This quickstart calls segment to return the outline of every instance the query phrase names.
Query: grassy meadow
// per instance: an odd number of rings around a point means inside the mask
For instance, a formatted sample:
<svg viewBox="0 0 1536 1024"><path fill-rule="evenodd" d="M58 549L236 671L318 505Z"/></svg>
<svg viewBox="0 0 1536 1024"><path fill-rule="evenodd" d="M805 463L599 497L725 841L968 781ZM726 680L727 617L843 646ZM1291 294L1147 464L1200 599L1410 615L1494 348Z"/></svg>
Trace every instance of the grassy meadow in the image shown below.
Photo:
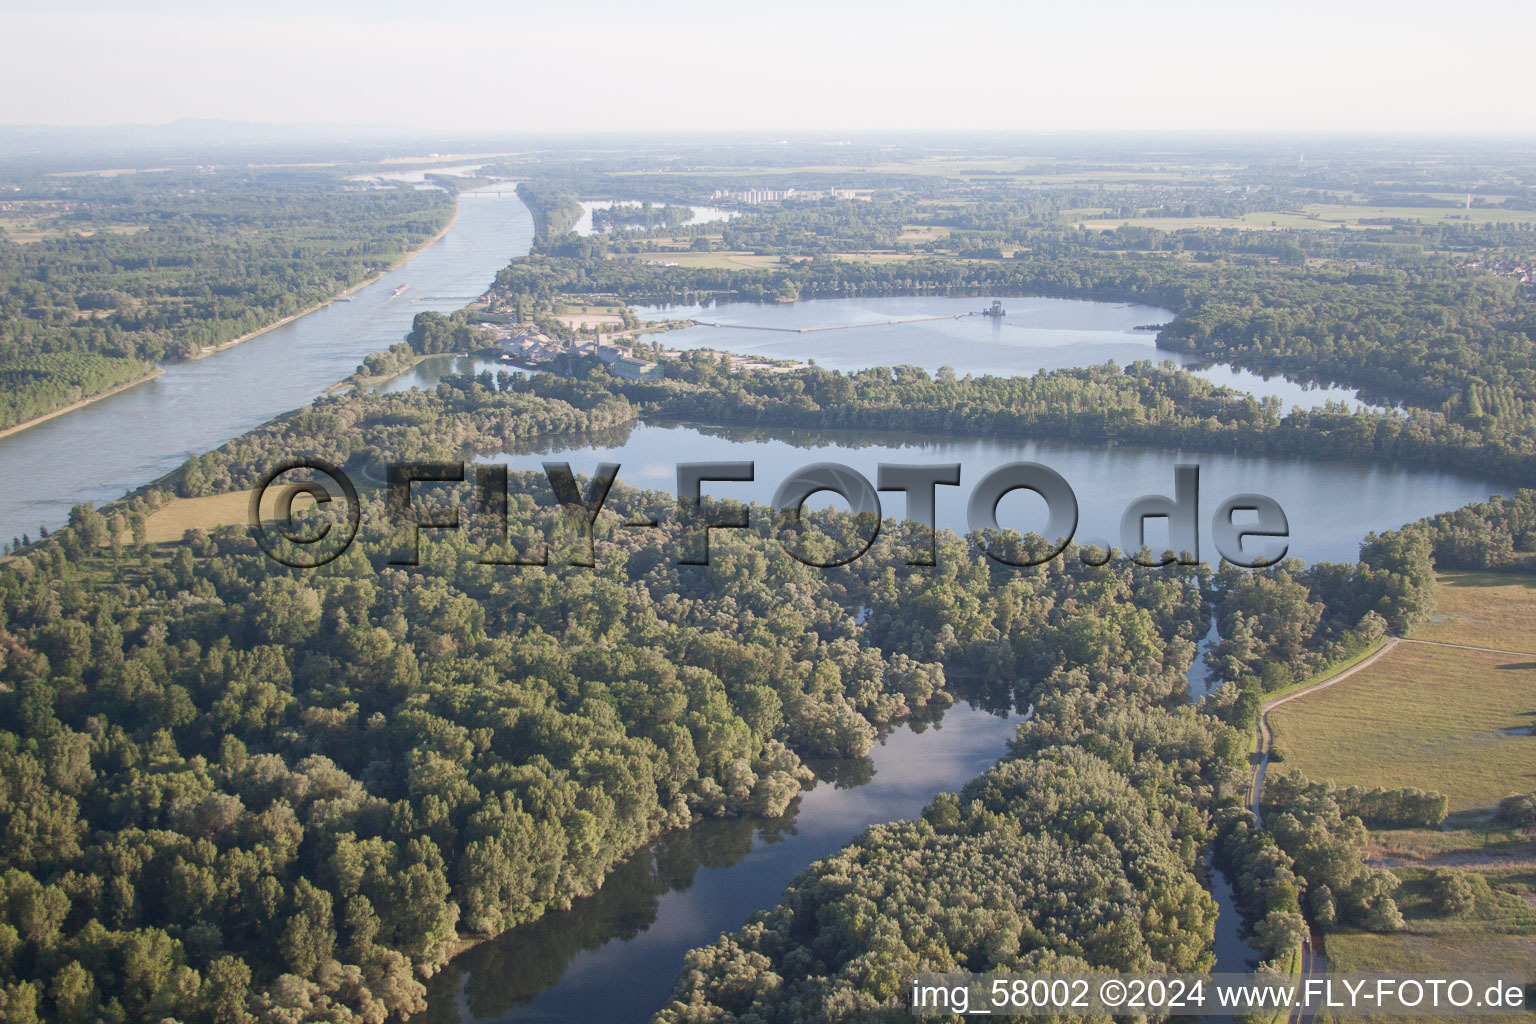
<svg viewBox="0 0 1536 1024"><path fill-rule="evenodd" d="M1270 713L1270 723L1286 765L1315 780L1331 780L1341 786L1415 787L1446 793L1451 812L1489 811L1506 795L1536 788L1536 663L1500 654L1421 644L1401 644L1388 655L1344 682L1281 706Z"/></svg>
<svg viewBox="0 0 1536 1024"><path fill-rule="evenodd" d="M1490 890L1480 896L1471 912L1461 917L1440 917L1429 903L1427 871L1398 871L1404 882L1396 897L1406 923L1403 931L1389 935L1355 932L1334 933L1327 938L1327 952L1334 972L1388 971L1439 977L1478 973L1508 973L1531 978L1536 951L1536 876L1529 872L1508 872L1486 875ZM1351 1021L1419 1020L1423 1018L1394 1018L1376 1015L1344 1018ZM1506 1021L1511 1018L1488 1015L1466 1015L1454 1019L1473 1021Z"/></svg>
<svg viewBox="0 0 1536 1024"><path fill-rule="evenodd" d="M1396 896L1407 926L1395 935L1342 930L1327 937L1327 951L1334 971L1395 971L1426 974L1505 972L1530 975L1536 962L1536 837L1489 820L1500 798L1536 788L1536 657L1439 645L1456 644L1526 652L1536 646L1536 577L1489 573L1440 572L1436 615L1410 638L1430 643L1402 642L1380 660L1349 679L1273 710L1269 718L1286 765L1315 780L1367 787L1414 787L1446 793L1452 815L1441 829L1384 829L1371 832L1369 855L1374 863L1393 868L1405 883ZM1428 896L1428 873L1437 866L1474 870L1489 886L1468 915L1448 918L1435 913Z"/></svg>
<svg viewBox="0 0 1536 1024"><path fill-rule="evenodd" d="M1449 571L1438 574L1437 607L1433 619L1414 632L1413 638L1444 643L1454 643L1532 653L1536 655L1536 576L1516 575L1502 573Z"/></svg>

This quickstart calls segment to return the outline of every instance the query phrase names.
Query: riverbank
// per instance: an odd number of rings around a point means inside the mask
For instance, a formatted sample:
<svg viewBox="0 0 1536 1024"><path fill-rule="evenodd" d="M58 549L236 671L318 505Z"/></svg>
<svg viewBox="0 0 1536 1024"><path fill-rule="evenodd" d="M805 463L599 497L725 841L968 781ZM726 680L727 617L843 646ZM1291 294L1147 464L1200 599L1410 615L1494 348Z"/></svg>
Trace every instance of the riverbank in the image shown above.
<svg viewBox="0 0 1536 1024"><path fill-rule="evenodd" d="M383 269L375 271L364 280L317 302L300 311L281 318L260 328L212 346L206 346L179 362L194 362L258 337L298 320L349 296L376 282L379 278L408 263L442 239L458 220L460 207L456 195L454 213L442 229L420 245L403 254ZM154 370L112 388L87 396L38 416L0 430L0 439L7 437L107 398L166 373L165 366L157 366Z"/></svg>
<svg viewBox="0 0 1536 1024"><path fill-rule="evenodd" d="M166 372L163 367L155 367L150 371L133 379L103 391L84 397L66 405L61 406L49 412L4 429L0 431L0 439L16 434L60 416L67 414L160 376Z"/></svg>
<svg viewBox="0 0 1536 1024"><path fill-rule="evenodd" d="M5 476L14 483L0 503L0 534L7 537L63 525L74 505L90 502L99 507L181 467L190 452L209 452L276 416L310 403L330 386L356 372L365 357L403 339L419 311L450 313L463 304L457 297L484 293L513 251L521 251L532 234L527 210L509 190L503 199L480 193L472 200L444 197L434 224L410 243L415 254L404 271L397 269L351 302L341 302L276 328L219 357L168 363L152 386L131 388L38 424L0 442ZM92 473L73 472L61 452L90 452ZM408 277L413 284L409 299L387 300L390 287ZM457 213L445 235L432 245L428 239ZM117 379L124 380L152 368L141 364Z"/></svg>
<svg viewBox="0 0 1536 1024"><path fill-rule="evenodd" d="M955 791L1004 756L1022 715L999 716L961 700L943 712L941 727L892 729L867 755L873 772L850 785L833 782L834 772L798 796L793 810L780 818L711 817L663 833L614 866L596 892L490 938L460 935L449 964L428 982L428 1015L466 1022L559 1022L604 1020L613 1024L644 1024L670 997L676 973L689 950L736 930L754 912L773 905L806 865L835 854L869 825L917 818L937 793ZM927 765L926 772L903 770L914 762Z"/></svg>
<svg viewBox="0 0 1536 1024"><path fill-rule="evenodd" d="M291 323L350 296L374 283L383 276L403 266L441 240L458 220L460 208L455 194L454 214L444 227L421 245L404 254L384 268L374 272L362 281L315 303L301 311L291 314L262 327L216 345L206 346L183 361L189 362L202 359L263 335Z"/></svg>

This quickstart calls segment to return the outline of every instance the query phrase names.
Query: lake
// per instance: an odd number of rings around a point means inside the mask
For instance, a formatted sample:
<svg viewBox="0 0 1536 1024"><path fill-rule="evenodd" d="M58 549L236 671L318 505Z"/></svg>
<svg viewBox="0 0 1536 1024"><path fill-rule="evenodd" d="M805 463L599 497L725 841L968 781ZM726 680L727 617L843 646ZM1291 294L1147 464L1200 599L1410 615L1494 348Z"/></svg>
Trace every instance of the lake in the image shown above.
<svg viewBox="0 0 1536 1024"><path fill-rule="evenodd" d="M752 911L774 905L789 882L813 861L832 854L871 824L916 817L936 793L955 790L1002 758L1021 715L1003 716L960 702L936 721L904 725L887 734L862 761L819 767L819 780L779 819L710 820L657 840L620 866L595 895L460 954L429 985L429 1007L417 1022L524 1021L620 1024L641 1024L667 1001L686 952L740 927Z"/></svg>
<svg viewBox="0 0 1536 1024"><path fill-rule="evenodd" d="M544 459L568 461L577 473L591 473L598 462L620 462L618 481L633 487L675 492L677 462L752 460L756 465L754 482L707 484L710 496L769 503L779 484L795 470L814 462L835 462L855 468L873 483L880 462L961 463L961 486L936 488L937 526L965 533L965 504L976 481L993 468L1012 461L1037 461L1060 473L1075 491L1080 510L1079 542L1118 539L1120 517L1130 501L1145 494L1173 494L1174 467L1183 462L1200 466L1200 556L1214 563L1218 557L1210 542L1210 517L1227 495L1256 492L1275 498L1285 510L1290 524L1290 555L1311 561L1354 561L1363 535L1488 498L1499 486L1474 477L1370 463L1314 461L1047 442L1018 442L971 438L934 438L890 432L757 430L645 422L632 428L624 439L606 443L554 443L538 454L499 455L489 459L522 470L540 471ZM1022 490L1006 496L998 508L999 524L1024 531L1043 528L1046 518L1044 501ZM884 517L901 519L905 512L903 495L886 491L880 495ZM1168 536L1162 520L1148 522L1149 547L1160 551ZM826 491L812 497L807 507L848 507L842 499Z"/></svg>
<svg viewBox="0 0 1536 1024"><path fill-rule="evenodd" d="M1193 356L1156 349L1156 332L1135 328L1168 323L1176 315L1165 309L1144 305L1045 298L1003 298L1004 317L965 315L990 307L991 298L926 296L811 300L788 304L722 303L709 306L648 306L635 308L641 320L697 320L714 326L695 326L659 336L670 348L719 348L775 358L815 362L823 367L848 372L875 366L918 365L931 373L950 365L958 374L1024 376L1037 372L1115 362L1122 366L1138 360L1170 360L1209 381L1260 397L1276 396L1287 411L1293 406L1316 408L1330 401L1364 406L1353 389L1302 385L1279 376L1267 378L1235 367L1209 364ZM881 321L924 318L944 318L896 324Z"/></svg>

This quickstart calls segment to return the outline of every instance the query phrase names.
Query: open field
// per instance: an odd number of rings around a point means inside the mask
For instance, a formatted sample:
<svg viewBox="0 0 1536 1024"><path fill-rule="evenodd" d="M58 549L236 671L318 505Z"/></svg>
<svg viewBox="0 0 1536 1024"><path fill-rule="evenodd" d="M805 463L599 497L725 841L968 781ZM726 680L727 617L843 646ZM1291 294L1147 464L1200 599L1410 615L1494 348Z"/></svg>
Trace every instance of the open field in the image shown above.
<svg viewBox="0 0 1536 1024"><path fill-rule="evenodd" d="M1111 230L1126 224L1168 231L1200 228L1219 229L1226 228L1260 230L1296 229L1311 230L1373 230L1386 226L1361 222L1388 219L1437 223L1536 223L1536 212L1499 209L1474 209L1423 207L1378 207L1344 204L1311 204L1296 212L1251 212L1238 217L1125 217L1083 220L1077 211L1069 211L1064 217L1065 221L1095 230Z"/></svg>
<svg viewBox="0 0 1536 1024"><path fill-rule="evenodd" d="M65 222L55 216L12 216L0 218L0 237L18 244L26 244L55 238L78 237L90 237L99 232L121 235L133 235L149 229L147 224L132 224L87 225L73 222Z"/></svg>
<svg viewBox="0 0 1536 1024"><path fill-rule="evenodd" d="M1295 700L1269 714L1277 747L1285 752L1284 764L1315 780L1331 780L1342 786L1416 787L1446 793L1451 813L1490 810L1507 794L1536 790L1536 690L1536 660L1520 660L1507 655L1420 644L1400 644L1391 653L1344 684Z"/></svg>
<svg viewBox="0 0 1536 1024"><path fill-rule="evenodd" d="M621 313L624 307L623 303L616 299L610 300L606 303L596 300L590 299L586 301L572 300L562 296L557 304L559 311L563 314L616 314Z"/></svg>
<svg viewBox="0 0 1536 1024"><path fill-rule="evenodd" d="M645 253L614 255L613 259L651 260L675 264L680 267L699 267L719 269L755 269L780 265L780 258L776 255L761 255L744 252L697 252L681 250L665 250Z"/></svg>
<svg viewBox="0 0 1536 1024"><path fill-rule="evenodd" d="M49 238L60 237L65 233L57 228L43 226L56 222L54 217L22 216L11 215L0 218L0 237L18 244L29 244Z"/></svg>
<svg viewBox="0 0 1536 1024"><path fill-rule="evenodd" d="M1459 207L1383 207L1349 204L1316 204L1303 207L1303 213L1315 215L1325 221L1356 223L1362 219L1376 219L1385 218L1436 223L1461 221L1472 223L1536 223L1536 211L1478 208L1469 210Z"/></svg>
<svg viewBox="0 0 1536 1024"><path fill-rule="evenodd" d="M1067 221L1092 230L1110 230L1126 225L1151 228L1164 231L1175 231L1200 228L1218 229L1271 230L1289 229L1334 230L1357 225L1347 225L1342 222L1318 219L1297 213L1271 212L1256 212L1237 217L1204 216L1200 217L1163 217L1119 218L1080 220L1069 217Z"/></svg>
<svg viewBox="0 0 1536 1024"><path fill-rule="evenodd" d="M950 229L942 226L922 225L906 225L896 239L900 242L924 243L948 237Z"/></svg>
<svg viewBox="0 0 1536 1024"><path fill-rule="evenodd" d="M1482 867L1497 863L1504 867L1519 865L1536 866L1536 836L1529 832L1497 826L1492 823L1476 823L1466 828L1418 829L1380 829L1371 831L1368 855L1372 862L1387 867Z"/></svg>
<svg viewBox="0 0 1536 1024"><path fill-rule="evenodd" d="M182 541L187 530L196 529L208 532L225 525L246 526L250 490L193 498L175 498L151 514L146 521L146 540L152 544L176 543ZM279 488L273 487L264 497L262 515L265 520L275 518L275 504L279 496ZM312 504L312 499L301 494L293 501L293 509L296 514ZM355 483L360 492L377 488L371 481L357 476ZM132 539L124 536L124 542Z"/></svg>
<svg viewBox="0 0 1536 1024"><path fill-rule="evenodd" d="M1448 571L1438 574L1437 605L1435 617L1412 634L1414 639L1488 647L1536 653L1536 576L1499 573Z"/></svg>
<svg viewBox="0 0 1536 1024"><path fill-rule="evenodd" d="M1298 698L1269 712L1277 747L1285 752L1284 764L1312 779L1366 787L1410 786L1443 792L1462 828L1373 830L1368 855L1373 864L1393 869L1405 882L1397 897L1407 927L1395 935L1345 931L1328 934L1327 951L1334 971L1395 971L1443 975L1476 972L1529 973L1536 960L1536 836L1492 824L1487 815L1502 796L1536 788L1536 659L1438 644L1530 649L1536 617L1536 578L1486 573L1446 572L1438 575L1438 615L1412 637L1437 644L1404 642L1339 685ZM1492 890L1467 917L1441 917L1430 906L1426 878L1435 866L1476 870Z"/></svg>
<svg viewBox="0 0 1536 1024"><path fill-rule="evenodd" d="M942 259L947 257L937 257L932 254L926 253L875 252L832 253L833 258L852 262L879 263L902 262L920 258L931 259L935 258Z"/></svg>
<svg viewBox="0 0 1536 1024"><path fill-rule="evenodd" d="M155 511L146 520L146 535L149 542L154 544L179 542L188 529L212 530L221 525L245 523L249 498L248 490L225 494L194 498L177 498Z"/></svg>
<svg viewBox="0 0 1536 1024"><path fill-rule="evenodd" d="M1405 884L1396 896L1407 923L1404 931L1389 935L1354 932L1330 933L1326 948L1334 971L1393 971L1439 977L1473 973L1511 973L1532 979L1532 965L1536 963L1536 909L1529 904L1533 876L1514 873L1488 877L1493 892L1464 917L1439 917L1428 904L1423 872L1403 872ZM1466 1015L1457 1020L1509 1020L1505 1017ZM1350 1021L1404 1019L1381 1016L1351 1017Z"/></svg>

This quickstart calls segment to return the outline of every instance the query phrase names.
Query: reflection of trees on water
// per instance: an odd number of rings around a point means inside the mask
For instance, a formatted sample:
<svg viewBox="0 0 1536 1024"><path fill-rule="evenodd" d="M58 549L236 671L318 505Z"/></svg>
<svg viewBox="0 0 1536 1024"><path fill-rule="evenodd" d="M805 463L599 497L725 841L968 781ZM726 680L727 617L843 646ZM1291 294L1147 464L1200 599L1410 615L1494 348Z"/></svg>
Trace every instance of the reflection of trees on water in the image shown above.
<svg viewBox="0 0 1536 1024"><path fill-rule="evenodd" d="M514 929L457 956L431 984L427 1011L415 1019L420 1024L458 1021L459 992L472 1020L493 1019L557 986L574 957L616 940L629 941L645 931L657 920L660 899L670 891L688 891L700 870L729 868L741 862L756 846L776 844L793 835L801 801L796 799L785 814L776 818L709 819L659 839L616 868L595 895L575 901L569 910L552 912L529 924ZM875 764L870 757L809 762L820 783L843 789L864 785L875 777ZM924 731L944 713L941 708L923 720L905 723L916 731ZM674 973L678 964L669 962L657 968Z"/></svg>
<svg viewBox="0 0 1536 1024"><path fill-rule="evenodd" d="M627 943L648 930L659 920L662 899L670 892L685 893L695 885L700 871L727 869L740 864L757 847L777 844L801 834L797 823L803 805L797 797L783 816L772 818L706 819L687 829L665 835L614 869L599 892L475 947L456 957L429 985L428 1009L415 1019L415 1024L459 1024L461 1008L464 1021L497 1020L559 986L579 954L591 953L616 940ZM876 761L869 756L844 760L806 760L818 777L812 788L825 784L842 791L864 785L876 777ZM647 953L639 949L622 954L616 979L637 970L675 976L682 957L664 941L662 947ZM965 700L996 715L1011 712L1011 692L965 679L954 684ZM919 734L943 729L947 707L932 707L901 723L880 728L881 740L904 728ZM762 896L762 906L772 905L781 882ZM594 974L595 981L573 979L570 985L609 984Z"/></svg>
<svg viewBox="0 0 1536 1024"><path fill-rule="evenodd" d="M631 420L614 426L577 432L530 436L518 439L515 444L500 446L495 450L478 453L488 457L503 454L514 456L546 455L583 448L618 448L627 444L635 427L639 425L639 421Z"/></svg>
<svg viewBox="0 0 1536 1024"><path fill-rule="evenodd" d="M969 703L975 708L997 717L1026 713L1028 709L1022 703L1023 695L1015 689L1013 682L998 676L985 677L968 674L959 669L946 668L946 686L955 700ZM939 718L943 713L941 708L937 715L928 714L942 728Z"/></svg>
<svg viewBox="0 0 1536 1024"><path fill-rule="evenodd" d="M802 449L814 449L835 446L849 448L880 447L917 447L933 444L934 437L917 432L859 430L842 428L799 429L782 427L754 427L713 425L691 422L646 419L645 425L661 429L684 427L705 436L722 438L737 443L779 443Z"/></svg>
<svg viewBox="0 0 1536 1024"><path fill-rule="evenodd" d="M1015 696L1011 687L1004 682L951 678L951 694L958 700L969 703L975 708L998 717L1016 714ZM837 790L852 789L868 784L877 775L873 758L823 759L804 757L803 761L815 774L819 783L829 783ZM944 729L943 718L952 706L935 702L920 709L907 718L877 726L876 738L880 743L900 729L920 735L931 729Z"/></svg>
<svg viewBox="0 0 1536 1024"><path fill-rule="evenodd" d="M456 957L430 986L429 1010L415 1019L421 1024L457 1021L458 1002L453 996L462 989L463 1001L473 1019L495 1018L558 985L571 961L582 952L596 950L613 940L630 940L648 929L657 919L660 898L670 891L687 891L700 870L731 867L744 859L758 843L775 844L793 833L799 800L783 816L773 819L711 819L663 837L616 868L596 894L576 901L569 910L548 913L535 922L514 929ZM670 962L657 968L672 973L678 965Z"/></svg>
<svg viewBox="0 0 1536 1024"><path fill-rule="evenodd" d="M867 757L834 760L828 759L803 758L804 762L816 775L819 784L830 784L837 790L856 788L872 781L876 773L873 760Z"/></svg>

